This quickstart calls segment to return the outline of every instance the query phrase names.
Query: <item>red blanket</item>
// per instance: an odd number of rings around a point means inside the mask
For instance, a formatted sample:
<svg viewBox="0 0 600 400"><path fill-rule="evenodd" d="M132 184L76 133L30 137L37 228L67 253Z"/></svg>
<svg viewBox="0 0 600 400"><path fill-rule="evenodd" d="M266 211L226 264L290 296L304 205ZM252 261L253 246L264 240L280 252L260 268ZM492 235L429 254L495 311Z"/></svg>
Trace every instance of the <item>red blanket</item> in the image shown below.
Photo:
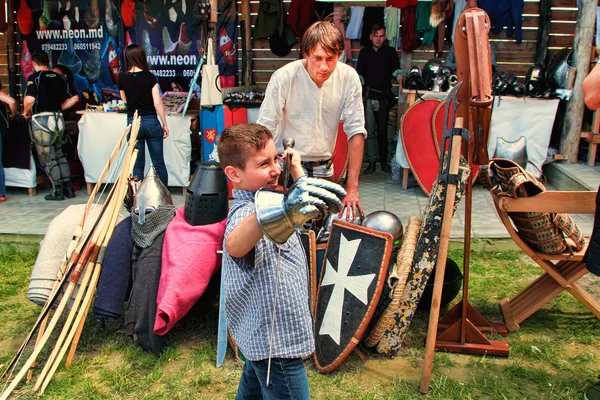
<svg viewBox="0 0 600 400"><path fill-rule="evenodd" d="M184 220L184 209L182 207L176 211L176 217L171 221L166 230L163 247L161 274L157 298L157 311L154 329L154 334L165 335L188 312L204 292L212 276L221 265L221 255L216 252L222 249L226 220L211 225L191 226Z"/></svg>

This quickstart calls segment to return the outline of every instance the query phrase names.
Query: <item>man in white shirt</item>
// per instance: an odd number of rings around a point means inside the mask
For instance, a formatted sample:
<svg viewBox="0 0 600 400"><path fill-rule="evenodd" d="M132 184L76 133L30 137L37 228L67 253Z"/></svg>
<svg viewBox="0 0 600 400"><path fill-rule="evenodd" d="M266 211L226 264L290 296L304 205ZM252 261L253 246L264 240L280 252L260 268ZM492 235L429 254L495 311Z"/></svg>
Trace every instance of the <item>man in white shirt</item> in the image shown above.
<svg viewBox="0 0 600 400"><path fill-rule="evenodd" d="M342 33L331 22L319 21L310 26L302 37L301 50L305 58L289 63L275 72L268 84L257 122L265 126L271 130L279 152L283 152L282 140L291 136L295 141L295 150L301 154L304 168L307 174L317 177L330 178L333 174L331 158L335 145L339 121L343 119L343 127L348 139L348 151L349 163L347 185L347 195L343 201L347 218L363 214L358 191L358 183L366 134L361 82L357 73L351 66L337 62L344 48L344 39Z"/></svg>

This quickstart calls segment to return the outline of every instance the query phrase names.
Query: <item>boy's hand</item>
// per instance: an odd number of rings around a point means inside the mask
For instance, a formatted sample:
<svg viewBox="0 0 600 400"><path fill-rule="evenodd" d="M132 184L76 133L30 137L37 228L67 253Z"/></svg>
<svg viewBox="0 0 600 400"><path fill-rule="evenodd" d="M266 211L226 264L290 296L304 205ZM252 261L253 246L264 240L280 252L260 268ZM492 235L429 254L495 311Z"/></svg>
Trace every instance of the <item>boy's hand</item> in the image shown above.
<svg viewBox="0 0 600 400"><path fill-rule="evenodd" d="M284 163L288 156L291 157L291 162L289 171L292 176L294 182L298 180L301 177L305 175L302 167L301 160L301 155L292 148L288 147L285 151L281 158Z"/></svg>
<svg viewBox="0 0 600 400"><path fill-rule="evenodd" d="M302 177L291 187L289 192L285 196L284 203L285 213L292 222L295 227L300 227L309 221L320 216L327 209L334 213L339 212L342 208L342 203L340 199L344 197L346 193L342 187L335 183L320 179Z"/></svg>

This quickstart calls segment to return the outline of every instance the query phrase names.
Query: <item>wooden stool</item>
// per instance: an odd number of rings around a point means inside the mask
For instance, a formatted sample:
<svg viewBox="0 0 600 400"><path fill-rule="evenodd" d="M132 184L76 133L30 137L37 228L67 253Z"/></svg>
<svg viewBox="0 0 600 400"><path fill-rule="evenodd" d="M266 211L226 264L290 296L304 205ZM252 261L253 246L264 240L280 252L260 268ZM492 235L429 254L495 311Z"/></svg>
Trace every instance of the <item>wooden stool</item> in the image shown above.
<svg viewBox="0 0 600 400"><path fill-rule="evenodd" d="M585 140L589 143L588 155L587 160L587 165L594 166L596 157L598 143L600 143L600 116L597 111L594 111L593 116L592 127L591 132L581 132L581 138Z"/></svg>
<svg viewBox="0 0 600 400"><path fill-rule="evenodd" d="M556 254L550 254L540 253L534 250L520 237L507 214L511 212L589 213L594 213L596 192L556 191L547 191L531 197L515 199L506 197L499 198L492 192L492 196L499 216L511 237L520 248L545 271L519 294L512 299L505 299L501 301L501 307L508 330L512 332L519 331L522 322L562 292L566 290L597 317L600 318L600 303L575 282L588 272L583 259L587 247L588 239L584 249L576 253L567 252Z"/></svg>

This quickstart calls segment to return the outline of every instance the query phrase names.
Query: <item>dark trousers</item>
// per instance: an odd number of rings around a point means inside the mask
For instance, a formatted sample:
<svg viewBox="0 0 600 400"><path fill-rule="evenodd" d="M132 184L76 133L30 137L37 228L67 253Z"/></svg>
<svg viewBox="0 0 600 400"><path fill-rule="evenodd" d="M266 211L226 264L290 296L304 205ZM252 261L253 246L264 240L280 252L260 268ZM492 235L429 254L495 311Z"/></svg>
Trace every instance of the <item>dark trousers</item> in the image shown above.
<svg viewBox="0 0 600 400"><path fill-rule="evenodd" d="M289 399L308 400L310 397L307 374L302 359L298 358L293 359L273 358L271 362L270 385L266 387L266 380L268 364L268 360L252 361L246 361L239 384L236 400L264 399L269 400Z"/></svg>
<svg viewBox="0 0 600 400"><path fill-rule="evenodd" d="M162 183L167 187L168 179L168 174L164 160L163 147L163 130L161 124L156 116L141 116L141 124L137 139L136 149L138 150L138 154L133 171L133 175L138 177L140 181L145 177L145 149L147 145L152 163ZM131 125L132 118L128 116L127 123Z"/></svg>
<svg viewBox="0 0 600 400"><path fill-rule="evenodd" d="M386 165L388 156L388 131L389 109L386 99L366 99L365 113L367 136L365 143L365 153L364 162L373 163L379 160L382 165Z"/></svg>
<svg viewBox="0 0 600 400"><path fill-rule="evenodd" d="M592 233L586 254L585 253L586 266L588 270L596 275L600 275L600 186L596 198L596 209L595 213L593 229Z"/></svg>

